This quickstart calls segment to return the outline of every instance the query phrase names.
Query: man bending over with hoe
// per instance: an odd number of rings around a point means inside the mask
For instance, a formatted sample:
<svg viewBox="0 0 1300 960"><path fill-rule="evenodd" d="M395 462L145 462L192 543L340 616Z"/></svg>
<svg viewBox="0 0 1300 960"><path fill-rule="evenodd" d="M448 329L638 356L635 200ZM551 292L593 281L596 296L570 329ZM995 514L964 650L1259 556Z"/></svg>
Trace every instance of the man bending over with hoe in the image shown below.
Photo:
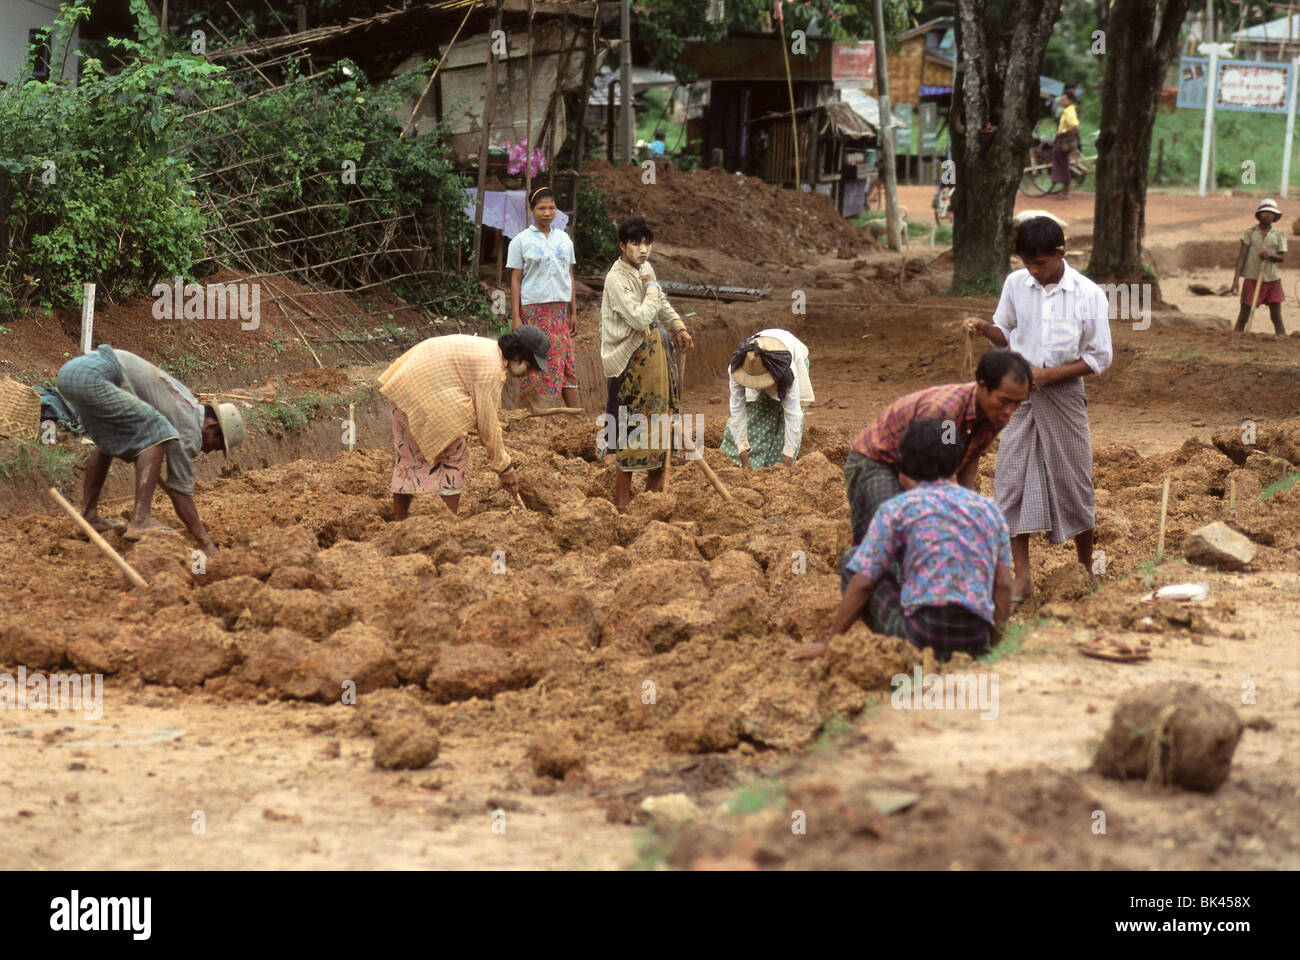
<svg viewBox="0 0 1300 960"><path fill-rule="evenodd" d="M208 555L217 551L199 516L194 500L193 461L200 452L223 450L227 453L247 436L242 417L234 404L201 405L184 385L139 356L104 344L91 353L76 357L64 364L57 375L57 389L77 414L85 430L97 447L88 460L81 508L83 516L97 531L121 530L126 540L138 540L149 531L170 529L151 516L152 498L165 460L168 472L163 484L177 514ZM96 506L110 466L115 457L135 464L135 505L129 525L100 515Z"/></svg>

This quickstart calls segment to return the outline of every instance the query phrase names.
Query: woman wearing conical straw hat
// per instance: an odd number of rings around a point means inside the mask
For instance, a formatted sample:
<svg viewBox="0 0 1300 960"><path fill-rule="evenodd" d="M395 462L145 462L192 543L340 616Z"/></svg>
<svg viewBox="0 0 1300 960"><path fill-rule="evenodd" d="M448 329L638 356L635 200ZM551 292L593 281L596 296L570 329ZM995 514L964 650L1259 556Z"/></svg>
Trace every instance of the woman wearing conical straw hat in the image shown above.
<svg viewBox="0 0 1300 960"><path fill-rule="evenodd" d="M810 362L807 347L790 332L779 329L767 329L746 338L738 345L730 363L730 413L721 448L734 462L750 469L762 469L775 464L792 465L801 445L804 407L815 400L809 376Z"/></svg>
<svg viewBox="0 0 1300 960"><path fill-rule="evenodd" d="M1275 335L1285 336L1281 310L1284 297L1279 266L1283 261L1288 248L1285 233L1274 225L1281 219L1281 211L1272 199L1265 199L1257 208L1255 215L1258 224L1243 233L1235 270L1231 292L1237 294L1240 280L1241 305L1234 332L1244 332L1254 306L1267 304Z"/></svg>

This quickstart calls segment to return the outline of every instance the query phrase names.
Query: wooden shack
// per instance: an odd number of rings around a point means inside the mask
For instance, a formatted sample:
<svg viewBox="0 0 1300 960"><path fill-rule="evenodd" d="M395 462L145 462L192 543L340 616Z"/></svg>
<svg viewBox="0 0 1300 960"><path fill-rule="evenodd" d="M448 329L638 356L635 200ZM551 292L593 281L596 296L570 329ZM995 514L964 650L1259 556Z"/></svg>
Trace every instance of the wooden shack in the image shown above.
<svg viewBox="0 0 1300 960"><path fill-rule="evenodd" d="M898 36L898 51L888 53L888 71L890 99L893 104L907 104L918 110L922 100L940 100L946 104L950 98L953 76L955 49L955 32L953 18L937 18ZM866 91L874 94L874 77L872 83L864 87Z"/></svg>

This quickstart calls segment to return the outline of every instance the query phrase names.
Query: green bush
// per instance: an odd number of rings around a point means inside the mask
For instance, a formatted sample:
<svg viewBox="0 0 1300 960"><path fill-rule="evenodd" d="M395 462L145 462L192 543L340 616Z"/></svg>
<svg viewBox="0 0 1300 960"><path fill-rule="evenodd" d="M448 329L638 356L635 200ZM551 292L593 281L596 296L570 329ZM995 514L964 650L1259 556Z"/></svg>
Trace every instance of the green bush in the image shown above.
<svg viewBox="0 0 1300 960"><path fill-rule="evenodd" d="M98 59L83 60L80 80L74 84L62 79L70 35L89 14L88 0L79 0L62 8L52 29L50 47L56 58L46 83L32 79L33 48L23 75L0 91L0 232L0 316L16 315L35 305L70 306L80 302L82 281L96 281L101 299L115 300L145 291L159 275L185 274L202 251L201 234L207 223L189 186L189 164L169 150L178 136L184 110L178 94L207 89L221 69L196 56L165 53L163 37L143 0L131 0L140 39L109 41L128 62L118 73L108 74Z"/></svg>
<svg viewBox="0 0 1300 960"><path fill-rule="evenodd" d="M581 179L578 188L578 218L574 240L575 256L579 263L598 265L602 271L620 257L617 226L608 212L609 197L587 179Z"/></svg>

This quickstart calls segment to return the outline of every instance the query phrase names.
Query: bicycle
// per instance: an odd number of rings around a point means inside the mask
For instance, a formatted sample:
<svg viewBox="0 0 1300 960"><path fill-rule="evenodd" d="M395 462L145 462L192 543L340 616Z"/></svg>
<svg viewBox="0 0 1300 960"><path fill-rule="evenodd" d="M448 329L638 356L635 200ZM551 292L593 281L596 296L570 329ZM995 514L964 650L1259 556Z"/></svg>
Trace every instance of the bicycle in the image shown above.
<svg viewBox="0 0 1300 960"><path fill-rule="evenodd" d="M1028 162L1023 171L1019 190L1028 196L1039 197L1060 191L1064 185L1051 180L1051 172L1054 143L1034 135L1029 152ZM1087 164L1097 161L1098 155L1085 156L1080 154L1070 162L1071 186L1082 185L1092 170ZM1098 135L1099 130L1091 135L1094 141Z"/></svg>

